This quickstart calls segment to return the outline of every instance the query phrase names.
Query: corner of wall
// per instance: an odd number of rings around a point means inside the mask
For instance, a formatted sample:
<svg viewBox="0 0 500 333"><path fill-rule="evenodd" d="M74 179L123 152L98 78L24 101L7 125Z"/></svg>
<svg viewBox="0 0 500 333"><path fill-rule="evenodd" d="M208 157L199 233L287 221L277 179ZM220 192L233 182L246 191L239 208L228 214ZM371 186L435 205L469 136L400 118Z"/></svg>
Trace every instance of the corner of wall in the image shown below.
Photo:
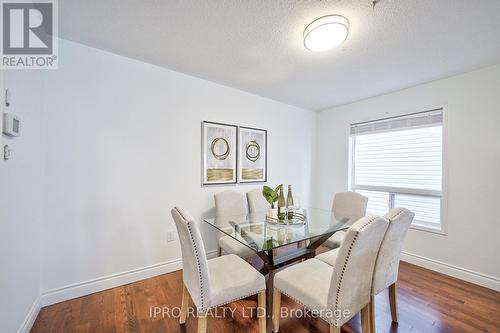
<svg viewBox="0 0 500 333"><path fill-rule="evenodd" d="M311 171L310 180L311 178L310 187L310 202L311 206L316 207L316 204L318 197L317 193L318 189L318 182L319 180L317 176L318 155L319 143L319 130L318 132L319 124L320 112L314 111L314 120L313 131L314 135L312 140L311 155L311 164L310 173Z"/></svg>
<svg viewBox="0 0 500 333"><path fill-rule="evenodd" d="M18 333L28 333L30 332L39 313L42 306L41 303L41 295L39 295L35 300L32 305L29 311L20 327L18 331Z"/></svg>

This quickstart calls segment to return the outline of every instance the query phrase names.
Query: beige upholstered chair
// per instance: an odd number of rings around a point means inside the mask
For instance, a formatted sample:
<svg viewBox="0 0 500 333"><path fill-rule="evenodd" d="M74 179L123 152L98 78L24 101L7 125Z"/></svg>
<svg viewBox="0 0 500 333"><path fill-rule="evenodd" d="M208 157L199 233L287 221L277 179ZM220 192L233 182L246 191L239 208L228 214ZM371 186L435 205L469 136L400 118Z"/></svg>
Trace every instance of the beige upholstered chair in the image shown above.
<svg viewBox="0 0 500 333"><path fill-rule="evenodd" d="M226 216L243 215L247 213L246 203L245 196L241 193L231 190L225 190L214 195L216 212L217 216Z"/></svg>
<svg viewBox="0 0 500 333"><path fill-rule="evenodd" d="M315 258L324 262L330 265L331 266L335 266L339 248L335 248L337 249L330 250L322 253L316 256Z"/></svg>
<svg viewBox="0 0 500 333"><path fill-rule="evenodd" d="M347 217L353 222L358 220L366 215L366 209L368 201L368 198L362 195L351 191L346 192L341 192L336 194L333 201L332 210L335 216L340 218ZM346 234L345 232L337 232L324 243L323 245L333 249L339 247L342 241Z"/></svg>
<svg viewBox="0 0 500 333"><path fill-rule="evenodd" d="M330 332L340 332L341 326L354 316L361 310L363 332L369 332L369 305L375 260L388 225L388 221L381 217L367 216L354 223L347 232L344 241L338 251L337 266L333 267L317 259L310 259L285 269L277 273L274 278L273 305L273 331L278 333L280 316L281 298L282 293L299 302L330 324Z"/></svg>
<svg viewBox="0 0 500 333"><path fill-rule="evenodd" d="M266 288L264 276L242 259L235 255L227 255L207 260L204 245L196 223L187 211L178 207L174 207L171 212L178 232L181 246L183 267L183 293L180 320L181 325L186 322L187 308L190 295L197 309L198 323L198 333L206 333L206 315L208 310L258 293L258 305L260 309L259 326L259 332L264 333L266 329L265 304L265 292Z"/></svg>
<svg viewBox="0 0 500 333"><path fill-rule="evenodd" d="M261 212L265 212L270 208L270 204L266 201L262 194L262 190L260 189L255 189L246 193L247 198L249 211L250 213Z"/></svg>
<svg viewBox="0 0 500 333"><path fill-rule="evenodd" d="M392 321L398 322L396 295L396 285L398 274L400 258L405 237L415 215L414 213L404 208L394 208L383 216L390 221L387 231L383 240L377 257L374 274L372 290L372 296L370 306L370 315L372 326L372 333L375 333L375 309L374 296L388 288Z"/></svg>
<svg viewBox="0 0 500 333"><path fill-rule="evenodd" d="M244 195L238 192L230 190L226 190L214 195L216 211L216 216L234 216L247 214L245 199ZM221 256L223 251L228 254L235 254L243 258L248 258L254 256L256 253L246 246L229 236L225 235L220 238L218 242L218 255Z"/></svg>
<svg viewBox="0 0 500 333"><path fill-rule="evenodd" d="M371 296L370 309L370 320L372 333L375 333L374 296L388 288L392 321L397 322L396 284L397 280L401 251L405 237L414 217L414 213L404 208L394 208L383 216L390 222L388 228L384 237L377 257L375 266ZM336 266L336 262L339 252L339 248L317 255L316 258L332 266Z"/></svg>

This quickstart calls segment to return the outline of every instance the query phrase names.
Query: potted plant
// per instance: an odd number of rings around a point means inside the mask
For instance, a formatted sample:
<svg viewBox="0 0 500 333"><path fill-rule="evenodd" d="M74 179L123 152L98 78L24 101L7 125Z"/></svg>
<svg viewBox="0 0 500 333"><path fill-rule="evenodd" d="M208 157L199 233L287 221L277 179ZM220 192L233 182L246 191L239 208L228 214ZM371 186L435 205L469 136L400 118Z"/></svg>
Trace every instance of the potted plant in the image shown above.
<svg viewBox="0 0 500 333"><path fill-rule="evenodd" d="M277 218L278 213L278 209L276 208L274 204L278 201L279 193L282 187L282 185L278 185L275 189L270 188L272 187L267 186L263 186L263 190L262 192L263 196L266 200L271 206L271 207L268 211L268 216L275 218Z"/></svg>

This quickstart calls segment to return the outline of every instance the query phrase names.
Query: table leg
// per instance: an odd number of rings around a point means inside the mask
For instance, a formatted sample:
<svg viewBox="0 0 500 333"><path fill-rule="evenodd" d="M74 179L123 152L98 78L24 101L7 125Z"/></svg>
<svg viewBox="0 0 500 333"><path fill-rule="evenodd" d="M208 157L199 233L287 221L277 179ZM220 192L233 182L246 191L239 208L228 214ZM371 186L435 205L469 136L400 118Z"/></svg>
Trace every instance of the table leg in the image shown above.
<svg viewBox="0 0 500 333"><path fill-rule="evenodd" d="M270 270L269 272L267 284L266 297L266 313L267 317L266 324L266 331L269 333L273 332L272 331L272 317L273 301L274 279L275 272L274 270Z"/></svg>
<svg viewBox="0 0 500 333"><path fill-rule="evenodd" d="M259 255L264 262L264 266L261 270L261 274L267 275L266 296L266 332L271 333L272 331L272 317L273 295L273 286L275 270L274 267L274 253L273 249L268 251L264 251L259 253Z"/></svg>

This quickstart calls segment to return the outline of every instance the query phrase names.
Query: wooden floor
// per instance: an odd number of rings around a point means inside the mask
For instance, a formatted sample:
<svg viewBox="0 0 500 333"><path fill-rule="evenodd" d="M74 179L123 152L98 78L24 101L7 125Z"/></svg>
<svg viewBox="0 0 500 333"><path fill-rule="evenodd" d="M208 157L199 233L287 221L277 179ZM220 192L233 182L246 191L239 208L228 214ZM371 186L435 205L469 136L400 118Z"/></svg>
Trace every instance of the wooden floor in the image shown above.
<svg viewBox="0 0 500 333"><path fill-rule="evenodd" d="M412 265L402 262L398 281L399 324L391 324L387 293L381 293L376 298L376 325L378 333L401 332L431 333L438 332L500 332L500 293ZM196 332L196 318L188 318L185 327L178 324L178 320L171 318L150 318L150 307L180 307L182 288L180 271L179 271L46 307L42 309L33 327L32 332L154 332L183 333ZM242 311L257 304L257 298L253 297L230 304L229 308L235 310L234 318L208 318L208 333L258 332L257 319L244 317ZM288 318L281 321L280 332L285 333L320 332L328 332L327 324L318 319ZM357 316L341 328L343 332L361 332L360 318ZM284 296L282 306L300 309L299 305Z"/></svg>

